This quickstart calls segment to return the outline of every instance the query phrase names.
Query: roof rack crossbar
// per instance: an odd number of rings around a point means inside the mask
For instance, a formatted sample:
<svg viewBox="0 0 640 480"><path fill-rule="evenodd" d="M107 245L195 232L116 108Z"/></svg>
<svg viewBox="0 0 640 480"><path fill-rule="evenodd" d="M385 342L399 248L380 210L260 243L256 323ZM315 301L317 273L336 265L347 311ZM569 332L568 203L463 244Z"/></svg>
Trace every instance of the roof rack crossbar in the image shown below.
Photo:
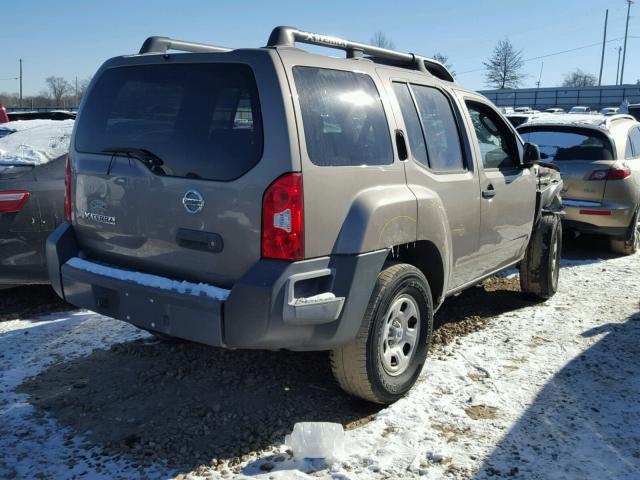
<svg viewBox="0 0 640 480"><path fill-rule="evenodd" d="M348 58L357 58L367 55L374 61L379 60L383 63L385 61L394 63L404 67L431 73L434 76L447 81L454 81L453 77L446 67L439 62L433 59L416 55L411 53L406 53L362 43L350 41L335 37L309 32L302 31L292 27L278 26L272 32L267 43L267 47L294 47L296 43L303 43L337 49L345 51Z"/></svg>
<svg viewBox="0 0 640 480"><path fill-rule="evenodd" d="M138 54L157 53L165 54L169 50L197 53L216 52L228 52L232 49L208 44L185 41L173 39L167 37L153 36L146 39L141 48Z"/></svg>

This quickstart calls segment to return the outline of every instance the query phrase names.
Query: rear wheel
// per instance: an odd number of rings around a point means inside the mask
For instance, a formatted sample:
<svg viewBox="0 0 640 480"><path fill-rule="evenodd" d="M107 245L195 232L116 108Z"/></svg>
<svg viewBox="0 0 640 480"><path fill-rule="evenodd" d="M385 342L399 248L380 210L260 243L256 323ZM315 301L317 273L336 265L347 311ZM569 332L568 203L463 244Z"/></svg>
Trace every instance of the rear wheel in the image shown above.
<svg viewBox="0 0 640 480"><path fill-rule="evenodd" d="M408 264L391 264L386 266L379 275L360 329L355 340L331 352L331 365L335 378L343 389L351 394L375 403L389 404L402 397L413 386L419 375L426 358L433 327L433 308L431 294L427 280L418 269Z"/></svg>
<svg viewBox="0 0 640 480"><path fill-rule="evenodd" d="M522 291L540 299L548 299L556 293L558 286L562 241L562 231L560 219L557 215L543 215L529 242L526 254L520 265L520 285Z"/></svg>
<svg viewBox="0 0 640 480"><path fill-rule="evenodd" d="M610 240L610 247L613 252L625 255L631 255L637 252L640 248L640 216L639 212L636 212L629 227L628 238L624 240Z"/></svg>

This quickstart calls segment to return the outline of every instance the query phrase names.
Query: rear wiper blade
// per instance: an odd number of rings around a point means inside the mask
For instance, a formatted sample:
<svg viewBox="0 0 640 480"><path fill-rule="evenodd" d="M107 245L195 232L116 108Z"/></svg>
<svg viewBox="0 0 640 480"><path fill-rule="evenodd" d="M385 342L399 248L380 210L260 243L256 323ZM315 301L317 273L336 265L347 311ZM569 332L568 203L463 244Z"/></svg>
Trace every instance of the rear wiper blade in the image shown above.
<svg viewBox="0 0 640 480"><path fill-rule="evenodd" d="M160 166L164 164L163 160L155 154L147 149L130 147L115 147L111 148L107 148L102 150L103 153L109 153L113 155L117 155L119 154L134 158L140 161L149 167L153 167Z"/></svg>

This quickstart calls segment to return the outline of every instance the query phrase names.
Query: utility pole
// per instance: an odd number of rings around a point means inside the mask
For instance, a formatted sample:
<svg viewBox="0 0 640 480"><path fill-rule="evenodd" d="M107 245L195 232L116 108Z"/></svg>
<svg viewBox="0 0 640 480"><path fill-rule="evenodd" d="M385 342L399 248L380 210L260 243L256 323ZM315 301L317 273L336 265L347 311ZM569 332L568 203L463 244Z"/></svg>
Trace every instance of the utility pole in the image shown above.
<svg viewBox="0 0 640 480"><path fill-rule="evenodd" d="M631 4L635 2L632 0L626 0L628 4L628 8L627 15L625 31L624 43L624 47L622 59L622 64L620 76L620 85L623 85L624 71L626 57L627 41L629 24L630 14L630 10Z"/></svg>
<svg viewBox="0 0 640 480"><path fill-rule="evenodd" d="M542 73L544 65L544 62L541 63L541 67L540 69L538 81L536 83L538 89L540 88L541 80Z"/></svg>
<svg viewBox="0 0 640 480"><path fill-rule="evenodd" d="M77 108L78 104L78 78L76 74L75 79L75 105Z"/></svg>
<svg viewBox="0 0 640 480"><path fill-rule="evenodd" d="M616 71L616 80L615 84L618 85L619 83L620 63L622 47L619 46L618 49L618 59Z"/></svg>
<svg viewBox="0 0 640 480"><path fill-rule="evenodd" d="M605 49L607 33L608 15L608 8L606 11L605 17L604 32L602 48L601 62L599 75L598 86L601 86L603 70L605 54Z"/></svg>
<svg viewBox="0 0 640 480"><path fill-rule="evenodd" d="M19 62L19 107L22 107L23 95L23 91L22 82L23 78L22 67L22 60L20 57Z"/></svg>

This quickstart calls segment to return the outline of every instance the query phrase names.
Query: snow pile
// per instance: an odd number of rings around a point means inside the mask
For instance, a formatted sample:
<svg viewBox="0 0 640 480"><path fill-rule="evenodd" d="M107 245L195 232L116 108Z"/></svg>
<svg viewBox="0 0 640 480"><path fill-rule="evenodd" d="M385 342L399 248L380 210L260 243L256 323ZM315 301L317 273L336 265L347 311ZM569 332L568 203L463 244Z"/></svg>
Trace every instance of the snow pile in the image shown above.
<svg viewBox="0 0 640 480"><path fill-rule="evenodd" d="M295 300L296 305L302 305L320 303L324 303L328 301L335 300L336 296L331 292L326 292L307 297L300 297Z"/></svg>
<svg viewBox="0 0 640 480"><path fill-rule="evenodd" d="M65 263L68 266L100 275L120 280L132 282L141 285L166 290L172 290L181 293L196 296L204 295L217 300L223 301L228 298L231 291L203 283L197 284L185 281L178 281L154 275L115 268L84 260L77 257L73 257Z"/></svg>
<svg viewBox="0 0 640 480"><path fill-rule="evenodd" d="M19 125L19 130L0 139L0 164L19 164L40 165L65 155L68 151L74 120L55 121L51 120L12 121L4 126Z"/></svg>
<svg viewBox="0 0 640 480"><path fill-rule="evenodd" d="M47 126L53 124L59 123L60 121L45 119L36 119L32 120L17 120L5 123L0 125L0 130L8 130L13 132L17 132L31 129L37 127L43 126Z"/></svg>

